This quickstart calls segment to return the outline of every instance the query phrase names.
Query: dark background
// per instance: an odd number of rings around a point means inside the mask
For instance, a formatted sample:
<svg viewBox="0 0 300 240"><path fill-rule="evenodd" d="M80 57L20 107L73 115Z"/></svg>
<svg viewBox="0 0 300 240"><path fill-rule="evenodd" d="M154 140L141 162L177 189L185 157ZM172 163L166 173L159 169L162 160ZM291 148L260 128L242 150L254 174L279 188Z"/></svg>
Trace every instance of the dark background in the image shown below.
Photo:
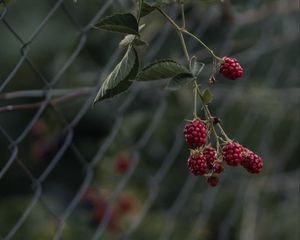
<svg viewBox="0 0 300 240"><path fill-rule="evenodd" d="M245 71L244 78L234 82L217 75L218 82L212 90L215 98L211 106L212 113L221 118L225 129L230 136L262 156L264 160L264 169L261 175L250 175L241 168L226 168L218 187L212 188L201 178L191 177L186 166L188 151L183 141L182 131L186 119L192 119L193 100L190 87L174 92L164 91L165 81L134 85L129 91L115 98L101 102L92 108L92 101L101 82L121 57L122 52L117 45L124 35L97 31L91 27L102 17L117 12L133 11L132 1L123 0L115 1L78 0L38 1L2 0L0 4L0 238L29 240L38 239L116 239L126 235L130 239L239 239L252 240L275 239L299 239L299 3L295 0L270 0L224 1L192 1L186 6L187 28L200 37L220 56L232 56L238 58ZM138 49L143 66L157 58L174 58L184 63L184 57L176 33L160 15L154 13L143 20L148 25L142 37L150 43L149 47ZM203 77L203 86L207 82L211 59L206 51L193 40L187 37L187 44L191 53L207 64ZM180 15L177 6L173 4L165 8L167 12L180 22ZM8 105L18 105L21 109L9 112Z"/></svg>

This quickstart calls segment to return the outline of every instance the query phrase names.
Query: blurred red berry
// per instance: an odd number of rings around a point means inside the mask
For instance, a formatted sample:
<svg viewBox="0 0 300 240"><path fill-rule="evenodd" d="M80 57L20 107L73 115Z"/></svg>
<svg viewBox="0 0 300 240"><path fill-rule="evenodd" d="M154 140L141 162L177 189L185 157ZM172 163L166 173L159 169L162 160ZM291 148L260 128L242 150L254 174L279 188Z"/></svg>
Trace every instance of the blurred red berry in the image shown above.
<svg viewBox="0 0 300 240"><path fill-rule="evenodd" d="M125 197L121 197L118 203L118 207L120 210L120 211L124 213L127 212L131 211L134 207L135 204L133 198L127 196Z"/></svg>
<svg viewBox="0 0 300 240"><path fill-rule="evenodd" d="M54 143L53 142L37 141L31 145L31 155L32 159L37 161L38 160L43 160L43 158L47 157L47 156L55 147Z"/></svg>
<svg viewBox="0 0 300 240"><path fill-rule="evenodd" d="M40 120L38 121L37 121L31 130L31 133L36 137L41 137L45 135L47 131L47 127L45 123L41 120Z"/></svg>
<svg viewBox="0 0 300 240"><path fill-rule="evenodd" d="M214 187L218 185L219 183L219 178L215 176L212 176L207 178L207 182L212 186Z"/></svg>
<svg viewBox="0 0 300 240"><path fill-rule="evenodd" d="M243 73L243 69L242 68L237 60L238 59L228 57L224 57L223 60L225 61L221 64L219 72L225 77L229 79L234 80L238 78L242 77Z"/></svg>
<svg viewBox="0 0 300 240"><path fill-rule="evenodd" d="M130 166L130 160L125 156L121 155L117 157L115 164L115 168L118 173L123 173L127 172Z"/></svg>
<svg viewBox="0 0 300 240"><path fill-rule="evenodd" d="M109 215L108 212L108 206L105 200L104 202L103 199L99 199L99 200L96 205L94 210L93 221L94 224L98 225L103 221L106 216L106 214L108 214L107 217L109 218L108 221L108 227L109 231L114 232L118 232L116 231L120 230L120 222L119 224L120 217L118 213L115 209L112 209L111 213Z"/></svg>
<svg viewBox="0 0 300 240"><path fill-rule="evenodd" d="M82 197L82 200L86 202L87 204L91 206L95 206L98 198L99 198L97 193L92 187L88 186L85 191Z"/></svg>

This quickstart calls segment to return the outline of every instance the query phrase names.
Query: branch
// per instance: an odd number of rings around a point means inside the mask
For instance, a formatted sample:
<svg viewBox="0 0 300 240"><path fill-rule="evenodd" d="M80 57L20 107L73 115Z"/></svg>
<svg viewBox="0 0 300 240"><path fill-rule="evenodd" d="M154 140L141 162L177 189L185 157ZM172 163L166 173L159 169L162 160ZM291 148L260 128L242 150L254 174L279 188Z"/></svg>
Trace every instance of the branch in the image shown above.
<svg viewBox="0 0 300 240"><path fill-rule="evenodd" d="M49 101L49 104L53 105L57 105L74 99L75 98L76 98L87 95L91 93L91 89L87 88L84 88L77 91L75 91L61 97L55 98L53 100ZM1 107L0 108L0 113L10 112L14 111L23 110L30 110L38 108L45 102L43 101L38 101L40 102L24 104L14 105L9 105Z"/></svg>
<svg viewBox="0 0 300 240"><path fill-rule="evenodd" d="M17 98L39 98L44 97L48 94L47 93L48 90L22 90L20 91L16 91L4 93L0 94L0 99L5 99L5 100ZM83 87L85 88L75 89L55 89L51 90L51 92L52 96L56 97L68 94L72 92L79 91L84 91L91 92L93 88L89 87Z"/></svg>

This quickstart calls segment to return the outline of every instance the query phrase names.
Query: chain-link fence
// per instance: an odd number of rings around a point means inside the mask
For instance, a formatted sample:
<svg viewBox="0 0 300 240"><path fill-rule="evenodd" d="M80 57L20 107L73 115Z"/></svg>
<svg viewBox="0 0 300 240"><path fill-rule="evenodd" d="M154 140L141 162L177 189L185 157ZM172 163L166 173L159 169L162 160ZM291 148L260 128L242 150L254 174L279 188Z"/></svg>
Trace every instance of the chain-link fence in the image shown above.
<svg viewBox="0 0 300 240"><path fill-rule="evenodd" d="M122 36L97 31L93 27L100 18L113 12L132 10L132 1L118 0L96 1L92 0L82 1L60 0L38 1L0 0L0 239L206 239L298 239L299 235L299 12L297 1L261 0L236 1L221 3L196 3L187 8L187 24L196 35L201 37L220 55L230 55L238 58L246 70L244 78L233 83L220 78L213 90L215 97L212 107L213 114L222 118L224 127L232 137L264 157L264 169L262 175L249 175L239 168L227 169L221 178L221 184L215 188L209 187L203 179L191 176L186 167L187 151L183 141L182 130L186 119L191 119L192 100L187 89L172 93L164 91L164 83L136 84L126 93L92 107L92 103L101 82L119 58L121 51L117 46ZM183 57L174 30L156 13L146 18L150 30L145 30L145 37L150 43L148 49L139 49L144 64L158 57ZM209 55L191 39L187 39L187 48L205 62ZM179 12L175 6L171 6L167 10L175 19ZM207 79L209 73L204 72L203 79Z"/></svg>

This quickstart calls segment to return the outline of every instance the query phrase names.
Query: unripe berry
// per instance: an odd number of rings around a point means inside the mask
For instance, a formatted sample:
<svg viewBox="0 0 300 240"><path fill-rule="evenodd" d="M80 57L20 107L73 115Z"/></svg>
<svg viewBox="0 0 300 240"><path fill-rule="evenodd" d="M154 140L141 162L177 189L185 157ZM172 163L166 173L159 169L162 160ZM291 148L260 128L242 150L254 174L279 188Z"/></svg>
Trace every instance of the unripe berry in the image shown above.
<svg viewBox="0 0 300 240"><path fill-rule="evenodd" d="M250 150L245 148L243 153L244 157L243 162L242 160L241 164L248 172L253 173L260 173L262 170L263 166L263 162L262 158L257 155Z"/></svg>
<svg viewBox="0 0 300 240"><path fill-rule="evenodd" d="M216 176L212 176L207 178L207 182L213 187L217 186L219 183L219 178Z"/></svg>
<svg viewBox="0 0 300 240"><path fill-rule="evenodd" d="M214 163L212 167L213 168L213 172L216 173L220 174L223 170L224 169L222 165L219 163Z"/></svg>
<svg viewBox="0 0 300 240"><path fill-rule="evenodd" d="M191 122L187 124L186 124L184 132L185 136L185 140L191 149L195 149L205 144L207 140L207 129L204 123L199 119L196 119Z"/></svg>
<svg viewBox="0 0 300 240"><path fill-rule="evenodd" d="M199 153L201 154L196 153L198 154L193 154L189 157L188 162L188 167L191 173L196 176L203 175L208 171L208 169L207 162L203 154Z"/></svg>
<svg viewBox="0 0 300 240"><path fill-rule="evenodd" d="M238 78L242 77L243 73L243 70L238 61L234 58L225 57L223 58L224 62L221 64L219 72L225 77L229 79L234 80Z"/></svg>
<svg viewBox="0 0 300 240"><path fill-rule="evenodd" d="M239 165L242 162L243 158L243 154L242 156L243 151L243 147L237 143L233 142L230 143L225 145L222 150L223 159L227 162L227 164L231 166L235 166Z"/></svg>

